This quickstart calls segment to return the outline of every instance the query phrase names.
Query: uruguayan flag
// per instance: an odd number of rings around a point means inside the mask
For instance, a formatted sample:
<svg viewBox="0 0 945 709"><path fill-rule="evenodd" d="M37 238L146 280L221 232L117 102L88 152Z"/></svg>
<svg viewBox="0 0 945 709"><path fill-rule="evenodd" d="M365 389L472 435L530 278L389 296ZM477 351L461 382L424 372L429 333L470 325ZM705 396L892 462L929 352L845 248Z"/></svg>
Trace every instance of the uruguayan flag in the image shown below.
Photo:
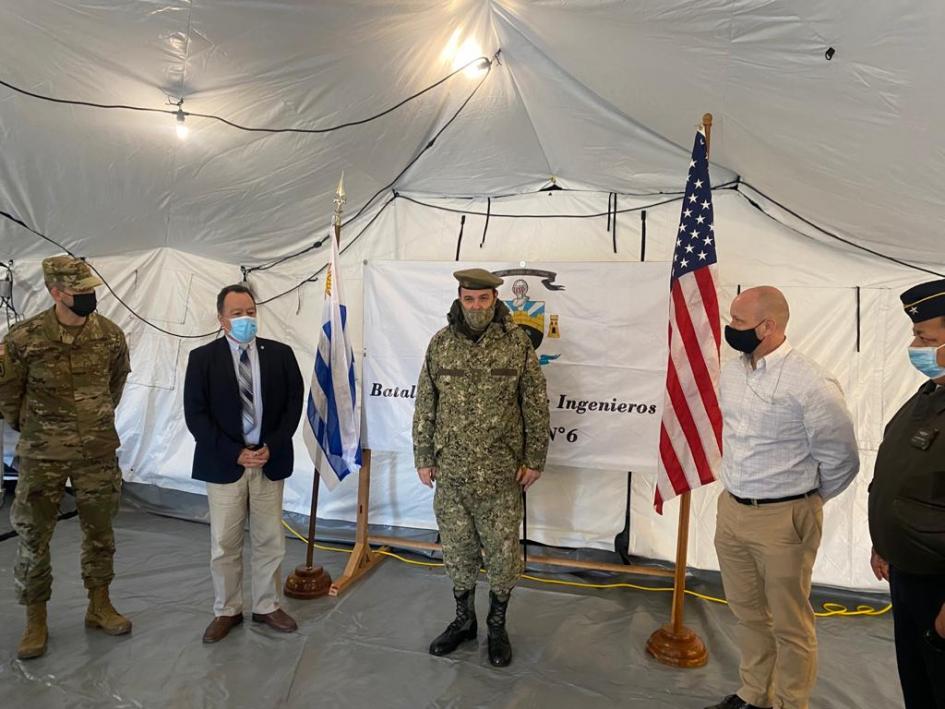
<svg viewBox="0 0 945 709"><path fill-rule="evenodd" d="M344 300L338 263L339 259L336 239L332 235L330 260L325 280L325 290L322 320L314 368L306 410L306 419L303 425L303 436L311 457L327 487L331 489L350 473L359 471L362 460L360 438L360 419L356 412L356 393L353 355L346 331L347 311Z"/></svg>

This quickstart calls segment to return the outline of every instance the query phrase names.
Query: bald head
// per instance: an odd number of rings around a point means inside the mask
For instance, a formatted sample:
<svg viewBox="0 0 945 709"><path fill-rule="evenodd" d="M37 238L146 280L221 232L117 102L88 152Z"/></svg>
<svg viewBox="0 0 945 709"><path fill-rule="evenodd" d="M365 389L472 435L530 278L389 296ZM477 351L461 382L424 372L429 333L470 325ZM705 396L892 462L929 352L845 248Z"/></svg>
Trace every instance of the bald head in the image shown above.
<svg viewBox="0 0 945 709"><path fill-rule="evenodd" d="M730 307L731 323L726 329L726 339L733 348L741 352L750 354L753 367L758 360L779 347L785 341L785 332L789 317L789 307L783 294L776 288L769 286L760 286L743 291L732 302Z"/></svg>
<svg viewBox="0 0 945 709"><path fill-rule="evenodd" d="M790 313L788 304L782 292L776 288L769 286L760 286L745 290L732 301L731 313L734 326L740 329L757 325L764 321L770 321L773 326L772 330L777 333L783 333L788 323Z"/></svg>

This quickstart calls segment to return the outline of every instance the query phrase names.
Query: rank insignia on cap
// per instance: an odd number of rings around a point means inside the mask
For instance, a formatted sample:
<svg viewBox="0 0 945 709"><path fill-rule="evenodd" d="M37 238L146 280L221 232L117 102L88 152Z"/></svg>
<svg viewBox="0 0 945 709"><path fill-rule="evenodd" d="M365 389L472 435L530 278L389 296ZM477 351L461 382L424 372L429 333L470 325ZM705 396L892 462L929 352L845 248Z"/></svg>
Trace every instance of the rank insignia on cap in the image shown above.
<svg viewBox="0 0 945 709"><path fill-rule="evenodd" d="M920 322L941 316L945 316L945 278L913 286L900 295L906 313L913 322Z"/></svg>

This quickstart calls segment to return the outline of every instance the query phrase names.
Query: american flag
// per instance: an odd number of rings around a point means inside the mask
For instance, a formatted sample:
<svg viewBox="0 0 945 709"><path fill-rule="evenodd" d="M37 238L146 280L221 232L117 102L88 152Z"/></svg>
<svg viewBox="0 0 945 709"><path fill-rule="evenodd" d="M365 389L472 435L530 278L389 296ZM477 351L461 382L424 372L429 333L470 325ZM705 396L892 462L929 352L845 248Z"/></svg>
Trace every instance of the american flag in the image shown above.
<svg viewBox="0 0 945 709"><path fill-rule="evenodd" d="M700 130L695 138L674 253L670 285L669 354L663 415L661 424L655 508L661 514L664 501L713 481L721 459L722 441L722 419L718 396L720 332L719 306L716 288L717 263L712 200L705 135Z"/></svg>

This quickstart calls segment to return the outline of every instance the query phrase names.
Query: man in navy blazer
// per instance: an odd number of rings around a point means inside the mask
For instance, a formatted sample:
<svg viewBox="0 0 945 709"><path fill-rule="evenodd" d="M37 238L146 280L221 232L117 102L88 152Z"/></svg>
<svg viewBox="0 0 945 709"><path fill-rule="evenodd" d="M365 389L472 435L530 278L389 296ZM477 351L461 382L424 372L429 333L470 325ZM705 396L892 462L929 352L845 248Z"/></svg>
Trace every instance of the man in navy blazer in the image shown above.
<svg viewBox="0 0 945 709"><path fill-rule="evenodd" d="M294 461L292 438L300 420L303 400L303 380L292 349L283 343L256 337L256 306L253 292L243 284L224 287L217 297L218 318L225 336L190 352L184 387L185 422L196 440L192 477L206 482L211 526L211 573L214 590L214 619L203 634L204 643L218 642L243 620L242 559L245 522L249 516L252 551L252 620L286 633L297 629L296 623L281 607L281 565L286 549L281 523L284 479L291 475Z"/></svg>

